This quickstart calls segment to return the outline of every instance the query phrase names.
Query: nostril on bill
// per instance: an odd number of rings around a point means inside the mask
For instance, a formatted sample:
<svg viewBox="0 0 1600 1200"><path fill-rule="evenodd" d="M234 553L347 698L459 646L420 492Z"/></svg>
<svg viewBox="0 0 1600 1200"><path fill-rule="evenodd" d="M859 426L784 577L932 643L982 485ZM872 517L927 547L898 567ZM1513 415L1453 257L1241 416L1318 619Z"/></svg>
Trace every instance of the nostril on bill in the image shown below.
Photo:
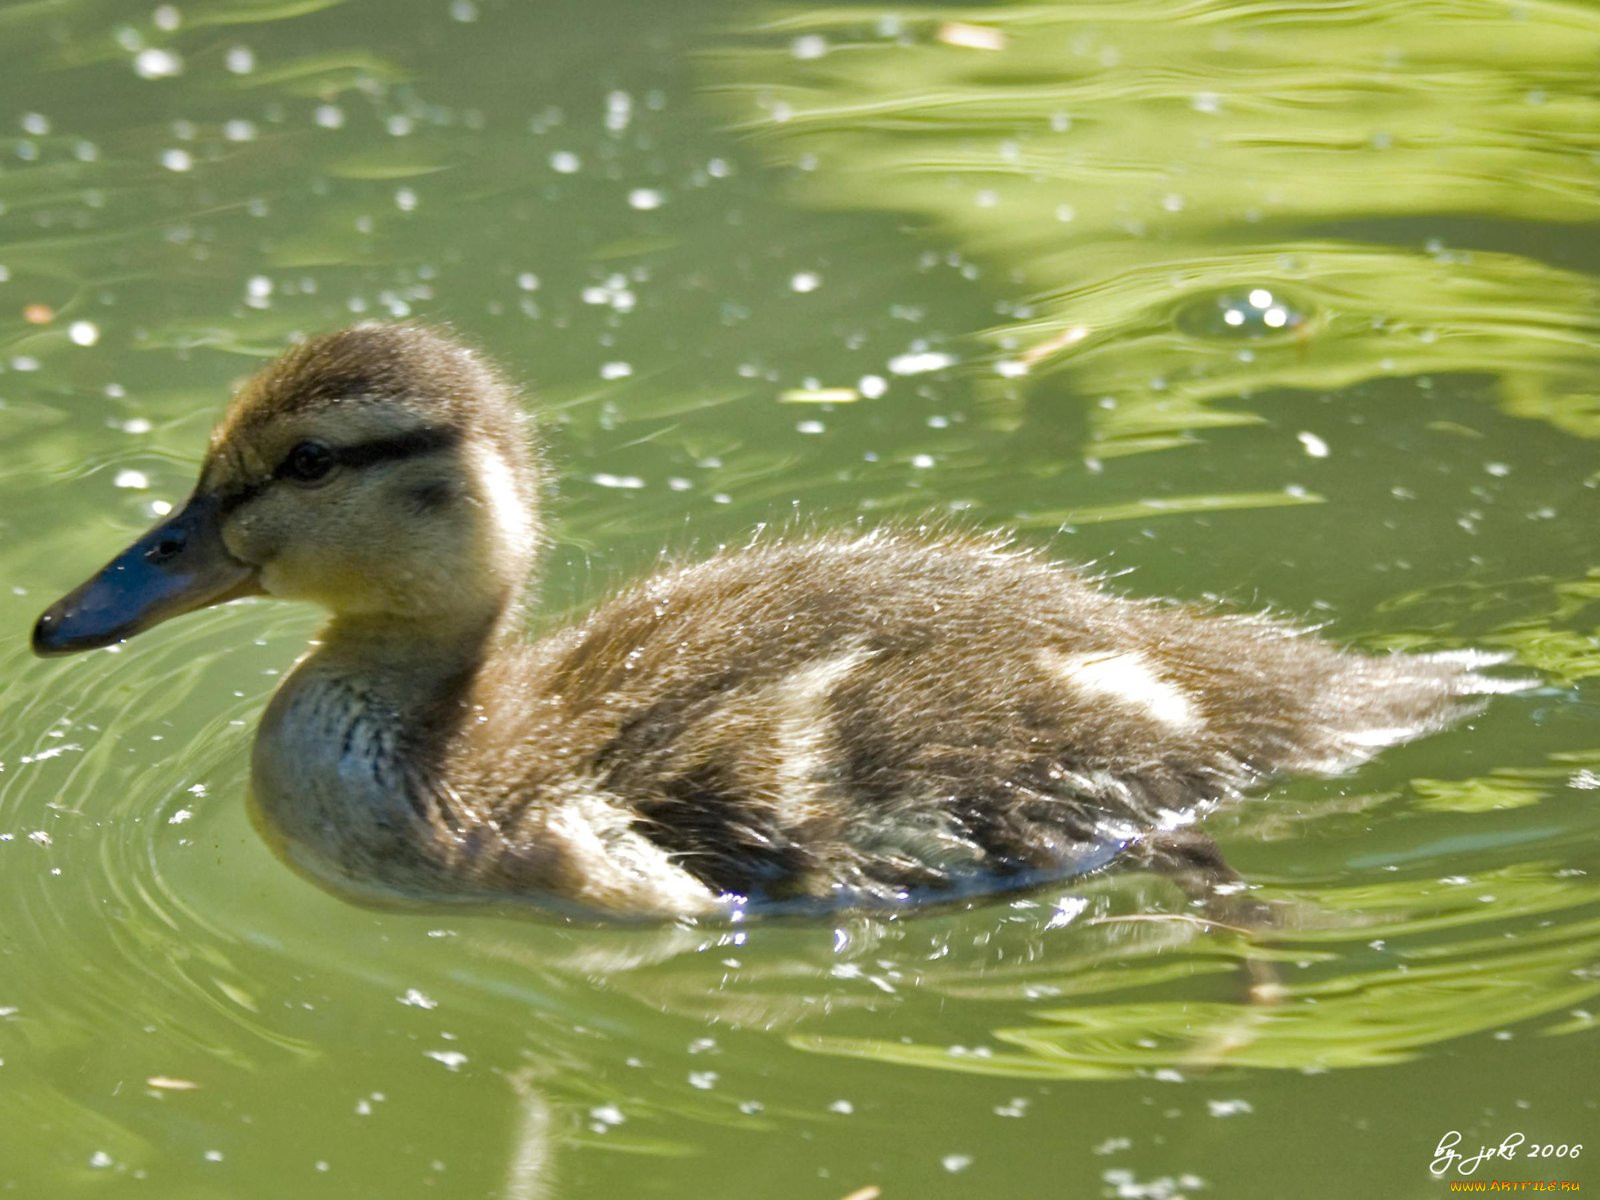
<svg viewBox="0 0 1600 1200"><path fill-rule="evenodd" d="M153 546L146 554L147 561L158 563L168 560L178 554L185 547L186 539L181 533L172 533L164 537Z"/></svg>

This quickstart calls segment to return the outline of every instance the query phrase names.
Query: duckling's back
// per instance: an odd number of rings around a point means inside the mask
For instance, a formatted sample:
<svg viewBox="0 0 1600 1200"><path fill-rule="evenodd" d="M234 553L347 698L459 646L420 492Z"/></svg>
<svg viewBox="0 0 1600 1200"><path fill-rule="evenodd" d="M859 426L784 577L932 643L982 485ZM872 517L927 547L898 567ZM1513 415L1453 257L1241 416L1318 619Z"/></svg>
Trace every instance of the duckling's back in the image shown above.
<svg viewBox="0 0 1600 1200"><path fill-rule="evenodd" d="M494 824L514 843L582 824L594 855L626 853L637 871L649 857L714 895L744 895L751 903L936 898L1009 881L1016 885L1090 871L1275 771L1341 771L1387 746L1445 726L1474 707L1465 696L1517 686L1476 674L1486 655L1360 656L1268 618L1220 615L1108 595L1079 575L993 541L886 533L759 545L654 577L480 681L486 709L512 688L526 700L515 720L483 722L455 739L451 776L494 808Z"/></svg>

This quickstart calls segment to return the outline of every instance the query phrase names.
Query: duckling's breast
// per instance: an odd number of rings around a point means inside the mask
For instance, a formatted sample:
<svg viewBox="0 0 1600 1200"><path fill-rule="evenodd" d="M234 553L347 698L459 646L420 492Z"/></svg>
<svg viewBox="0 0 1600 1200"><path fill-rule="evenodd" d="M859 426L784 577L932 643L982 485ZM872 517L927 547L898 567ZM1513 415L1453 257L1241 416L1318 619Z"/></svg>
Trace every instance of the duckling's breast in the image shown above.
<svg viewBox="0 0 1600 1200"><path fill-rule="evenodd" d="M357 680L319 672L313 660L301 665L273 697L259 727L252 755L252 814L264 836L288 863L315 881L345 895L382 901L436 891L439 868L452 836L430 813L424 780L407 767L403 724L395 711Z"/></svg>

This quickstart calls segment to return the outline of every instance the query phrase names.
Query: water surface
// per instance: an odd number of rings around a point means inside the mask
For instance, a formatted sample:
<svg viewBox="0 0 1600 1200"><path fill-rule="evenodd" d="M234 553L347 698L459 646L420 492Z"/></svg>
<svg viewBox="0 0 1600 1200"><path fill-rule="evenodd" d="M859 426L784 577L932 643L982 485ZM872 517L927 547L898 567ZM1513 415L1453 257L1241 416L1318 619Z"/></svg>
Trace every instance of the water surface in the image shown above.
<svg viewBox="0 0 1600 1200"><path fill-rule="evenodd" d="M1152 0L1100 5L787 9L731 1L235 0L188 6L73 0L0 10L0 630L0 1190L23 1196L799 1196L1125 1196L1438 1195L1429 1165L1440 1137L1596 1145L1600 970L1597 487L1596 209L1600 207L1600 9L1578 2L1294 5ZM316 625L312 612L249 601L160 628L125 648L42 664L25 647L35 613L183 495L228 389L296 335L371 316L447 321L526 380L560 480L540 621L554 622L671 552L688 555L781 523L965 520L1115 574L1119 589L1292 613L1361 648L1502 648L1544 685L1338 780L1287 780L1207 823L1233 862L1286 914L1283 934L1259 946L1196 924L1170 884L1121 874L913 919L765 923L742 929L591 930L538 921L370 913L321 894L273 859L243 814L249 735L266 697ZM1245 1004L1239 967L1250 953L1276 961L1287 993L1275 1007ZM1585 1160L1522 1160L1500 1177L1587 1181Z"/></svg>

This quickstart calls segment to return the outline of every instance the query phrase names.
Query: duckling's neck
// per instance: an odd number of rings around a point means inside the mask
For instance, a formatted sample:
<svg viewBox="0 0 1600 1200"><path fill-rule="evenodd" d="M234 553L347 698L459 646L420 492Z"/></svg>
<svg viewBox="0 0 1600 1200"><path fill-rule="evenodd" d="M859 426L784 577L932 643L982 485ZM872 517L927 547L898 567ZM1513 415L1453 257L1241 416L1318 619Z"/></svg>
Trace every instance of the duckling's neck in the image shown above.
<svg viewBox="0 0 1600 1200"><path fill-rule="evenodd" d="M336 615L321 632L309 656L295 672L295 678L312 666L320 679L339 678L357 685L407 725L430 721L464 697L480 667L509 636L508 610L497 608L476 613L440 615L426 618L359 615Z"/></svg>
<svg viewBox="0 0 1600 1200"><path fill-rule="evenodd" d="M291 864L324 885L385 900L439 892L442 857L465 833L439 765L446 743L468 711L467 700L478 672L509 632L510 610L498 608L469 616L425 620L342 615L330 621L311 650L273 696L259 729L253 755L253 813L263 833Z"/></svg>

